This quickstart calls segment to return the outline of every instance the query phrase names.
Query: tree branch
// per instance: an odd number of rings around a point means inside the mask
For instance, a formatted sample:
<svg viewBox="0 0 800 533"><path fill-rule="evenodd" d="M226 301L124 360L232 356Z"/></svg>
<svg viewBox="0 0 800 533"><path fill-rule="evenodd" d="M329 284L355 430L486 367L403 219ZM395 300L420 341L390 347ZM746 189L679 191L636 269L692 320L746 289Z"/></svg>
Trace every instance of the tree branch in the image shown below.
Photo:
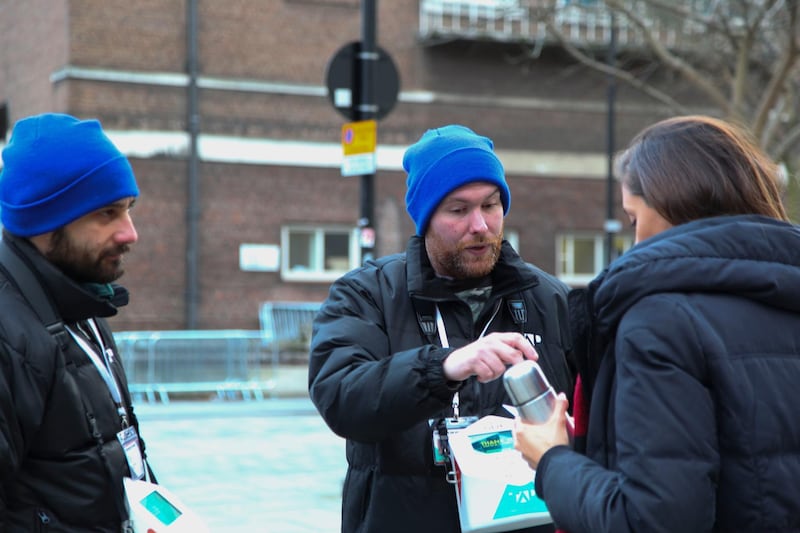
<svg viewBox="0 0 800 533"><path fill-rule="evenodd" d="M786 132L781 140L770 152L771 157L777 161L780 161L785 159L790 149L800 142L800 123L795 123L792 128L791 128Z"/></svg>
<svg viewBox="0 0 800 533"><path fill-rule="evenodd" d="M785 85L800 59L800 53L796 36L800 30L797 2L788 2L789 25L786 29L786 36L785 51L778 65L774 70L767 86L763 92L753 117L753 129L759 136L764 129L771 110L775 108L781 93L785 91Z"/></svg>
<svg viewBox="0 0 800 533"><path fill-rule="evenodd" d="M572 44L549 22L546 24L548 29L555 37L563 48L575 59L579 62L593 69L615 77L637 89L669 107L677 113L684 114L688 113L687 108L671 97L666 93L645 82L644 83L629 72L619 68L611 66L604 62L594 59L580 50Z"/></svg>
<svg viewBox="0 0 800 533"><path fill-rule="evenodd" d="M676 71L708 96L726 115L730 114L730 102L727 96L697 70L689 64L668 51L648 28L647 23L625 6L622 0L606 0L606 5L611 9L622 14L641 31L644 38L648 45L658 58L670 68Z"/></svg>
<svg viewBox="0 0 800 533"><path fill-rule="evenodd" d="M636 34L636 39L654 59L651 64L666 66L694 88L694 94L685 104L658 85L645 80L641 72L608 63L565 33L581 21L567 20L557 26L555 13L564 6L555 0L528 0L534 19L544 21L550 38L580 64L618 79L676 112L687 113L688 104L700 97L708 99L721 116L746 122L760 141L761 146L776 158L797 157L792 151L800 146L800 98L792 92L800 87L800 0L716 0L709 2L662 0L610 0L579 6L579 2L569 2L569 9L600 10L598 14L613 13L624 23L619 34L628 29ZM665 43L662 30L674 30L687 40L686 46L671 48ZM708 66L709 59L717 66Z"/></svg>

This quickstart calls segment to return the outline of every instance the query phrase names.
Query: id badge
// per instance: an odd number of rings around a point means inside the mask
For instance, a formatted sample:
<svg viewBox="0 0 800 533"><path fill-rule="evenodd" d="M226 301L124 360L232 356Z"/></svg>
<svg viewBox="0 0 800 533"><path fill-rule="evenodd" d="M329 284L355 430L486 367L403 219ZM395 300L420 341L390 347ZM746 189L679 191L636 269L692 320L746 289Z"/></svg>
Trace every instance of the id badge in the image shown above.
<svg viewBox="0 0 800 533"><path fill-rule="evenodd" d="M469 426L475 422L480 418L476 416L465 416L467 417L452 418L448 418L444 420L448 435L452 435Z"/></svg>
<svg viewBox="0 0 800 533"><path fill-rule="evenodd" d="M467 416L469 417L449 418L436 420L432 419L428 421L432 429L432 443L434 464L439 465L447 465L450 460L450 451L448 441L450 436L467 427L478 420L478 416Z"/></svg>
<svg viewBox="0 0 800 533"><path fill-rule="evenodd" d="M132 479L137 480L143 479L145 475L145 467L140 448L138 436L134 427L128 427L117 433L117 438L124 450L130 471Z"/></svg>
<svg viewBox="0 0 800 533"><path fill-rule="evenodd" d="M444 448L443 438L438 429L434 427L432 435L432 444L434 463L436 465L443 466L447 464L448 457Z"/></svg>

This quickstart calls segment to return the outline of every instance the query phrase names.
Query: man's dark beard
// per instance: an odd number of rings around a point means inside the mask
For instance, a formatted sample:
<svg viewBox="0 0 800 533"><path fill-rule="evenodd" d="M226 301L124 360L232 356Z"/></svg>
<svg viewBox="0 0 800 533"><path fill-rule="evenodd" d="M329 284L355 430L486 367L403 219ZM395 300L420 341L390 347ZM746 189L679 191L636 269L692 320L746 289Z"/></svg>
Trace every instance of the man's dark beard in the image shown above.
<svg viewBox="0 0 800 533"><path fill-rule="evenodd" d="M106 250L98 257L92 257L86 252L77 249L63 227L53 232L50 249L45 255L47 259L61 270L66 275L78 283L109 283L123 276L124 270L116 267L113 271L104 270L102 260L104 256L110 250ZM112 251L116 254L129 252L129 245L121 245Z"/></svg>

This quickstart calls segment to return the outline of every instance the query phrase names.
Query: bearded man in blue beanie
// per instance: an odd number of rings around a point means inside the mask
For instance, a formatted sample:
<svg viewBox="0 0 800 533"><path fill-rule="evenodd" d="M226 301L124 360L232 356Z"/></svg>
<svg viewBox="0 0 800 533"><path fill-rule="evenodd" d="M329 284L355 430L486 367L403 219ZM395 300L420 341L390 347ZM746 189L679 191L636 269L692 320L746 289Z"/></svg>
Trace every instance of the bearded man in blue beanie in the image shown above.
<svg viewBox="0 0 800 533"><path fill-rule="evenodd" d="M4 227L0 250L0 381L0 530L7 532L116 532L129 525L122 478L142 479L150 476L122 365L106 319L128 302L128 292L113 282L123 274L123 257L138 238L129 212L139 193L130 163L105 134L99 122L60 114L43 114L18 120L2 153L3 167L0 176L0 218Z"/></svg>
<svg viewBox="0 0 800 533"><path fill-rule="evenodd" d="M447 419L492 415L509 416L502 404L510 404L500 378L508 366L526 359L537 359L553 387L570 395L574 380L568 359L571 343L566 314L567 285L524 261L503 238L504 218L510 208L511 196L502 165L493 148L493 141L459 124L429 130L405 152L403 165L407 173L406 207L417 229L405 252L373 260L335 281L314 322L309 371L309 394L330 429L347 440L348 471L343 491L342 533L459 533L461 529L454 486L447 481L448 465L434 445ZM553 531L553 525L548 524L523 531Z"/></svg>

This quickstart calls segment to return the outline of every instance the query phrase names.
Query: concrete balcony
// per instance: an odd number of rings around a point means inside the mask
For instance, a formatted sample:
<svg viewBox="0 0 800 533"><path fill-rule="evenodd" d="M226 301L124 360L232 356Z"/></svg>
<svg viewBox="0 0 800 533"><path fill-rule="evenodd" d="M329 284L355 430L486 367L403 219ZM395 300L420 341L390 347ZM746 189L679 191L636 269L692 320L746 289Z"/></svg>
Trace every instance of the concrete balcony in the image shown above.
<svg viewBox="0 0 800 533"><path fill-rule="evenodd" d="M518 0L420 0L419 36L423 42L433 42L440 40L460 39L506 41L534 41L539 31L544 31L544 27L530 28L530 9Z"/></svg>
<svg viewBox="0 0 800 533"><path fill-rule="evenodd" d="M456 39L519 42L542 45L555 43L555 39L547 33L545 24L548 19L569 42L581 47L605 48L610 41L612 22L610 13L601 0L420 0L419 25L419 36L423 42L433 44L437 42ZM666 48L677 49L691 45L693 36L702 31L702 26L688 20L680 20L666 13L658 13L653 6L639 0L630 0L629 9L644 21L649 30ZM622 18L616 17L617 45L620 49L635 49L644 47L645 43L640 32L630 25Z"/></svg>

